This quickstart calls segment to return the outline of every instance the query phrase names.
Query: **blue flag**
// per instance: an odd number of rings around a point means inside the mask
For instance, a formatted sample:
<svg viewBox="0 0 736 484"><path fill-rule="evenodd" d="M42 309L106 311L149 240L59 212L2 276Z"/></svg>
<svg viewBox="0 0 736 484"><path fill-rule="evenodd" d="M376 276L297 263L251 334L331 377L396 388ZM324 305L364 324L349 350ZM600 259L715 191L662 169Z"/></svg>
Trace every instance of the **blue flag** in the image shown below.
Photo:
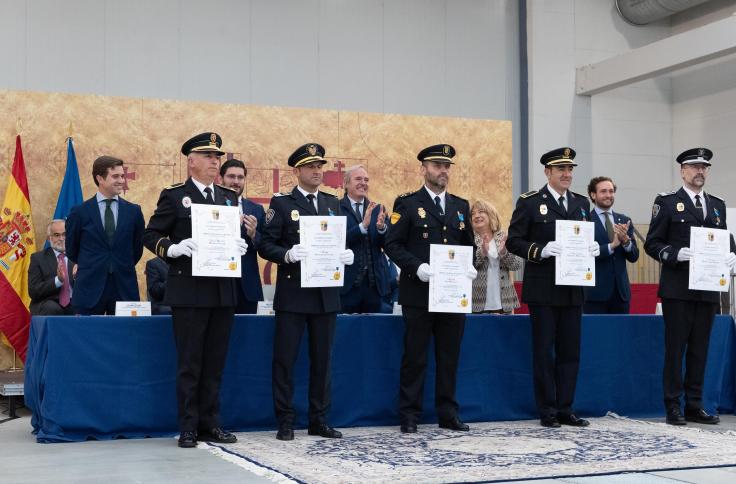
<svg viewBox="0 0 736 484"><path fill-rule="evenodd" d="M65 173L54 214L53 219L66 219L71 209L75 206L83 203L83 197L75 152L74 150L72 138L68 137L67 162ZM45 247L49 247L48 239L45 244Z"/></svg>
<svg viewBox="0 0 736 484"><path fill-rule="evenodd" d="M83 198L80 179L77 164L72 138L68 137L67 163L66 169L53 218L56 219L66 219L72 207L83 203Z"/></svg>

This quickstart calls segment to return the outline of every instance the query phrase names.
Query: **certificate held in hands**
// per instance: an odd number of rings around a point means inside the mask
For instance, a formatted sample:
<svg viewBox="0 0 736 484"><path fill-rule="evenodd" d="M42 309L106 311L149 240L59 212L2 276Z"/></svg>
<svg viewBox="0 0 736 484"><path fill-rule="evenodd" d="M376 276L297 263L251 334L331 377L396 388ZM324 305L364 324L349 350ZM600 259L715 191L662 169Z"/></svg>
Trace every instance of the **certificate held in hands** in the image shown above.
<svg viewBox="0 0 736 484"><path fill-rule="evenodd" d="M428 312L458 313L471 313L472 309L471 299L472 295L472 279L466 276L473 260L473 246L446 245L440 244L430 244L430 265L433 274L429 281L429 289Z"/></svg>
<svg viewBox="0 0 736 484"><path fill-rule="evenodd" d="M730 234L728 230L699 227L690 227L690 248L692 252L692 257L689 262L689 280L688 289L709 291L728 292L730 284L730 269L725 261L730 251Z"/></svg>
<svg viewBox="0 0 736 484"><path fill-rule="evenodd" d="M197 249L192 254L192 276L241 278L241 256L235 244L235 240L240 237L240 217L238 207L206 204L191 204L192 237L197 245Z"/></svg>
<svg viewBox="0 0 736 484"><path fill-rule="evenodd" d="M344 264L340 262L340 253L345 250L346 236L346 216L333 216L320 215L316 216L299 216L299 226L300 244L308 248L308 257L301 262L301 287L342 287L344 283Z"/></svg>
<svg viewBox="0 0 736 484"><path fill-rule="evenodd" d="M591 255L589 247L594 243L594 223L574 220L556 220L556 229L555 240L562 245L562 254L555 258L555 285L583 286L595 286L595 257Z"/></svg>

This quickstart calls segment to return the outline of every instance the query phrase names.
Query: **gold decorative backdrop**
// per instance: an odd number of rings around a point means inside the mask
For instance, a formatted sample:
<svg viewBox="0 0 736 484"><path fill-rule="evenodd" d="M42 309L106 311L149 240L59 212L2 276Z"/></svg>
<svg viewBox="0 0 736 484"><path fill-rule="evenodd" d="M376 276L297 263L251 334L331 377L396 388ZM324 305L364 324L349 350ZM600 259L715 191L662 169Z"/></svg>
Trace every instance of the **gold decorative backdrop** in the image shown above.
<svg viewBox="0 0 736 484"><path fill-rule="evenodd" d="M15 149L15 137L19 120L38 246L43 246L46 225L54 211L66 164L66 140L71 128L85 200L97 191L90 173L92 160L105 153L126 161L127 187L124 198L141 205L146 219L151 215L162 187L184 180L187 176L186 159L179 152L181 143L196 133L213 130L222 135L228 156L242 159L248 167L246 196L267 206L273 192L290 190L295 182L285 161L295 148L307 142L323 144L330 162L325 168L325 190L342 196L342 180L344 169L355 164L365 165L371 178L369 197L390 207L396 195L421 187L417 152L430 144L449 143L457 149L456 163L450 174L450 192L469 199L482 198L496 204L504 224L508 222L512 209L511 152L511 123L507 121L348 112L344 111L224 104L52 93L0 91L0 200L4 195ZM145 298L144 265L151 254L146 251L138 269L141 292Z"/></svg>

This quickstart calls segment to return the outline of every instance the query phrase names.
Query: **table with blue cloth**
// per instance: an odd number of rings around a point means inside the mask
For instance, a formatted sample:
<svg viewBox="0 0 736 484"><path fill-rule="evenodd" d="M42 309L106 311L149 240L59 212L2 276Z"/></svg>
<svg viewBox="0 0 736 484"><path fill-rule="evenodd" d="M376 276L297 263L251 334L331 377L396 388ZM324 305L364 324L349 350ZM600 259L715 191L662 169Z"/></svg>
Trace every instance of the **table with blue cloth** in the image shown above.
<svg viewBox="0 0 736 484"><path fill-rule="evenodd" d="M52 316L32 318L25 376L26 405L32 410L32 428L39 442L54 442L175 435L177 431L175 387L176 357L170 316L136 317ZM591 316L583 316L580 370L574 407L581 416L603 416L609 411L632 417L651 417L664 415L662 399L663 323L661 316ZM460 417L467 422L537 418L533 394L530 322L528 316L471 315L467 319L458 374L457 398L461 407ZM329 422L336 427L387 425L399 425L397 407L403 332L403 318L390 315L338 316L332 363L332 406ZM270 316L236 316L221 391L222 427L236 431L275 429L271 388L271 361L274 319ZM733 413L736 397L734 369L736 361L734 323L730 316L717 316L713 327L704 390L704 407L709 412ZM297 426L306 426L308 371L306 348L304 344L295 371L295 403L298 414ZM434 364L430 363L425 387L424 422L436 422L433 406Z"/></svg>

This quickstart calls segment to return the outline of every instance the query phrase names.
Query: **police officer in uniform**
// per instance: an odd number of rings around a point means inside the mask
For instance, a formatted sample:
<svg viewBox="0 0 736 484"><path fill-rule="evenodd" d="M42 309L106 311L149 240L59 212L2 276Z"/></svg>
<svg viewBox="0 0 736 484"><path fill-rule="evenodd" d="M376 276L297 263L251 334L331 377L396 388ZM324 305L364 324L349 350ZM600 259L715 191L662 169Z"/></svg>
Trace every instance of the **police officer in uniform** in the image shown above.
<svg viewBox="0 0 736 484"><path fill-rule="evenodd" d="M289 193L275 195L271 200L262 231L259 253L263 258L278 264L276 286L273 306L275 311L275 329L272 368L272 384L275 414L278 422L277 439L288 441L294 438L293 426L296 415L293 405L293 370L305 326L309 333L310 374L309 385L308 434L331 438L339 438L343 435L328 424L327 417L330 405L330 375L331 353L337 314L340 310L340 287L301 288L300 263L309 256L308 248L300 244L299 221L301 216L334 216L340 214L339 201L336 197L318 190L322 182L325 149L317 143L309 143L298 148L287 160L299 184ZM340 262L351 265L354 257L352 250L347 249L340 253Z"/></svg>
<svg viewBox="0 0 736 484"><path fill-rule="evenodd" d="M649 230L644 247L648 255L661 263L661 271L658 295L661 299L665 328L665 358L663 375L664 402L666 410L666 423L674 425L685 425L687 421L708 424L717 424L720 418L716 415L710 415L703 409L702 394L707 355L712 324L719 305L719 292L688 289L689 273L689 263L692 253L689 247L691 227L703 227L726 230L726 206L723 200L702 190L711 164L712 152L705 148L695 148L683 152L676 159L681 166L680 173L684 184L679 190L658 195L654 202ZM736 263L736 247L731 236L731 251L726 262L732 269ZM685 410L684 417L681 412L681 398L684 386ZM682 378L682 363L684 353L686 361L684 385Z"/></svg>
<svg viewBox="0 0 736 484"><path fill-rule="evenodd" d="M236 279L192 276L191 255L197 248L192 236L191 217L191 204L203 204L237 206L237 194L233 190L214 184L218 171L222 140L218 134L207 132L195 136L184 143L180 151L186 156L191 175L185 182L172 185L161 192L156 208L143 235L144 245L170 265L163 304L171 306L175 341L178 355L177 386L178 418L180 433L178 445L185 448L195 447L198 440L225 443L236 442L236 437L219 426L219 387L227 353L230 332L233 322L234 308L237 302ZM247 247L245 240L237 237L236 244L241 255L245 254Z"/></svg>
<svg viewBox="0 0 736 484"><path fill-rule="evenodd" d="M416 157L422 162L421 170L425 183L418 191L399 196L394 202L391 225L385 240L385 252L400 267L399 298L405 323L404 349L400 373L399 413L402 433L417 433L417 423L421 417L428 345L434 334L436 365L436 389L435 404L440 427L465 432L470 429L458 416L459 406L455 398L457 368L466 315L457 313L436 313L428 311L428 282L433 274L433 269L429 264L430 244L441 244L474 246L474 236L470 221L470 209L467 201L446 192L455 149L447 143L424 148ZM466 276L472 279L478 274L471 264ZM471 293L460 304L471 304Z"/></svg>
<svg viewBox="0 0 736 484"><path fill-rule="evenodd" d="M539 161L544 165L548 183L539 190L522 194L518 200L510 223L506 245L508 250L526 260L522 292L522 299L529 307L532 330L534 387L536 404L542 426L556 428L562 424L580 427L588 426L589 422L576 416L572 409L579 365L579 360L583 290L582 286L559 286L555 284L555 257L561 254L561 245L555 241L556 220L590 221L590 210L587 197L569 190L573 177L575 150L565 147L545 153ZM599 244L593 242L589 248L591 255L596 256L600 251Z"/></svg>

